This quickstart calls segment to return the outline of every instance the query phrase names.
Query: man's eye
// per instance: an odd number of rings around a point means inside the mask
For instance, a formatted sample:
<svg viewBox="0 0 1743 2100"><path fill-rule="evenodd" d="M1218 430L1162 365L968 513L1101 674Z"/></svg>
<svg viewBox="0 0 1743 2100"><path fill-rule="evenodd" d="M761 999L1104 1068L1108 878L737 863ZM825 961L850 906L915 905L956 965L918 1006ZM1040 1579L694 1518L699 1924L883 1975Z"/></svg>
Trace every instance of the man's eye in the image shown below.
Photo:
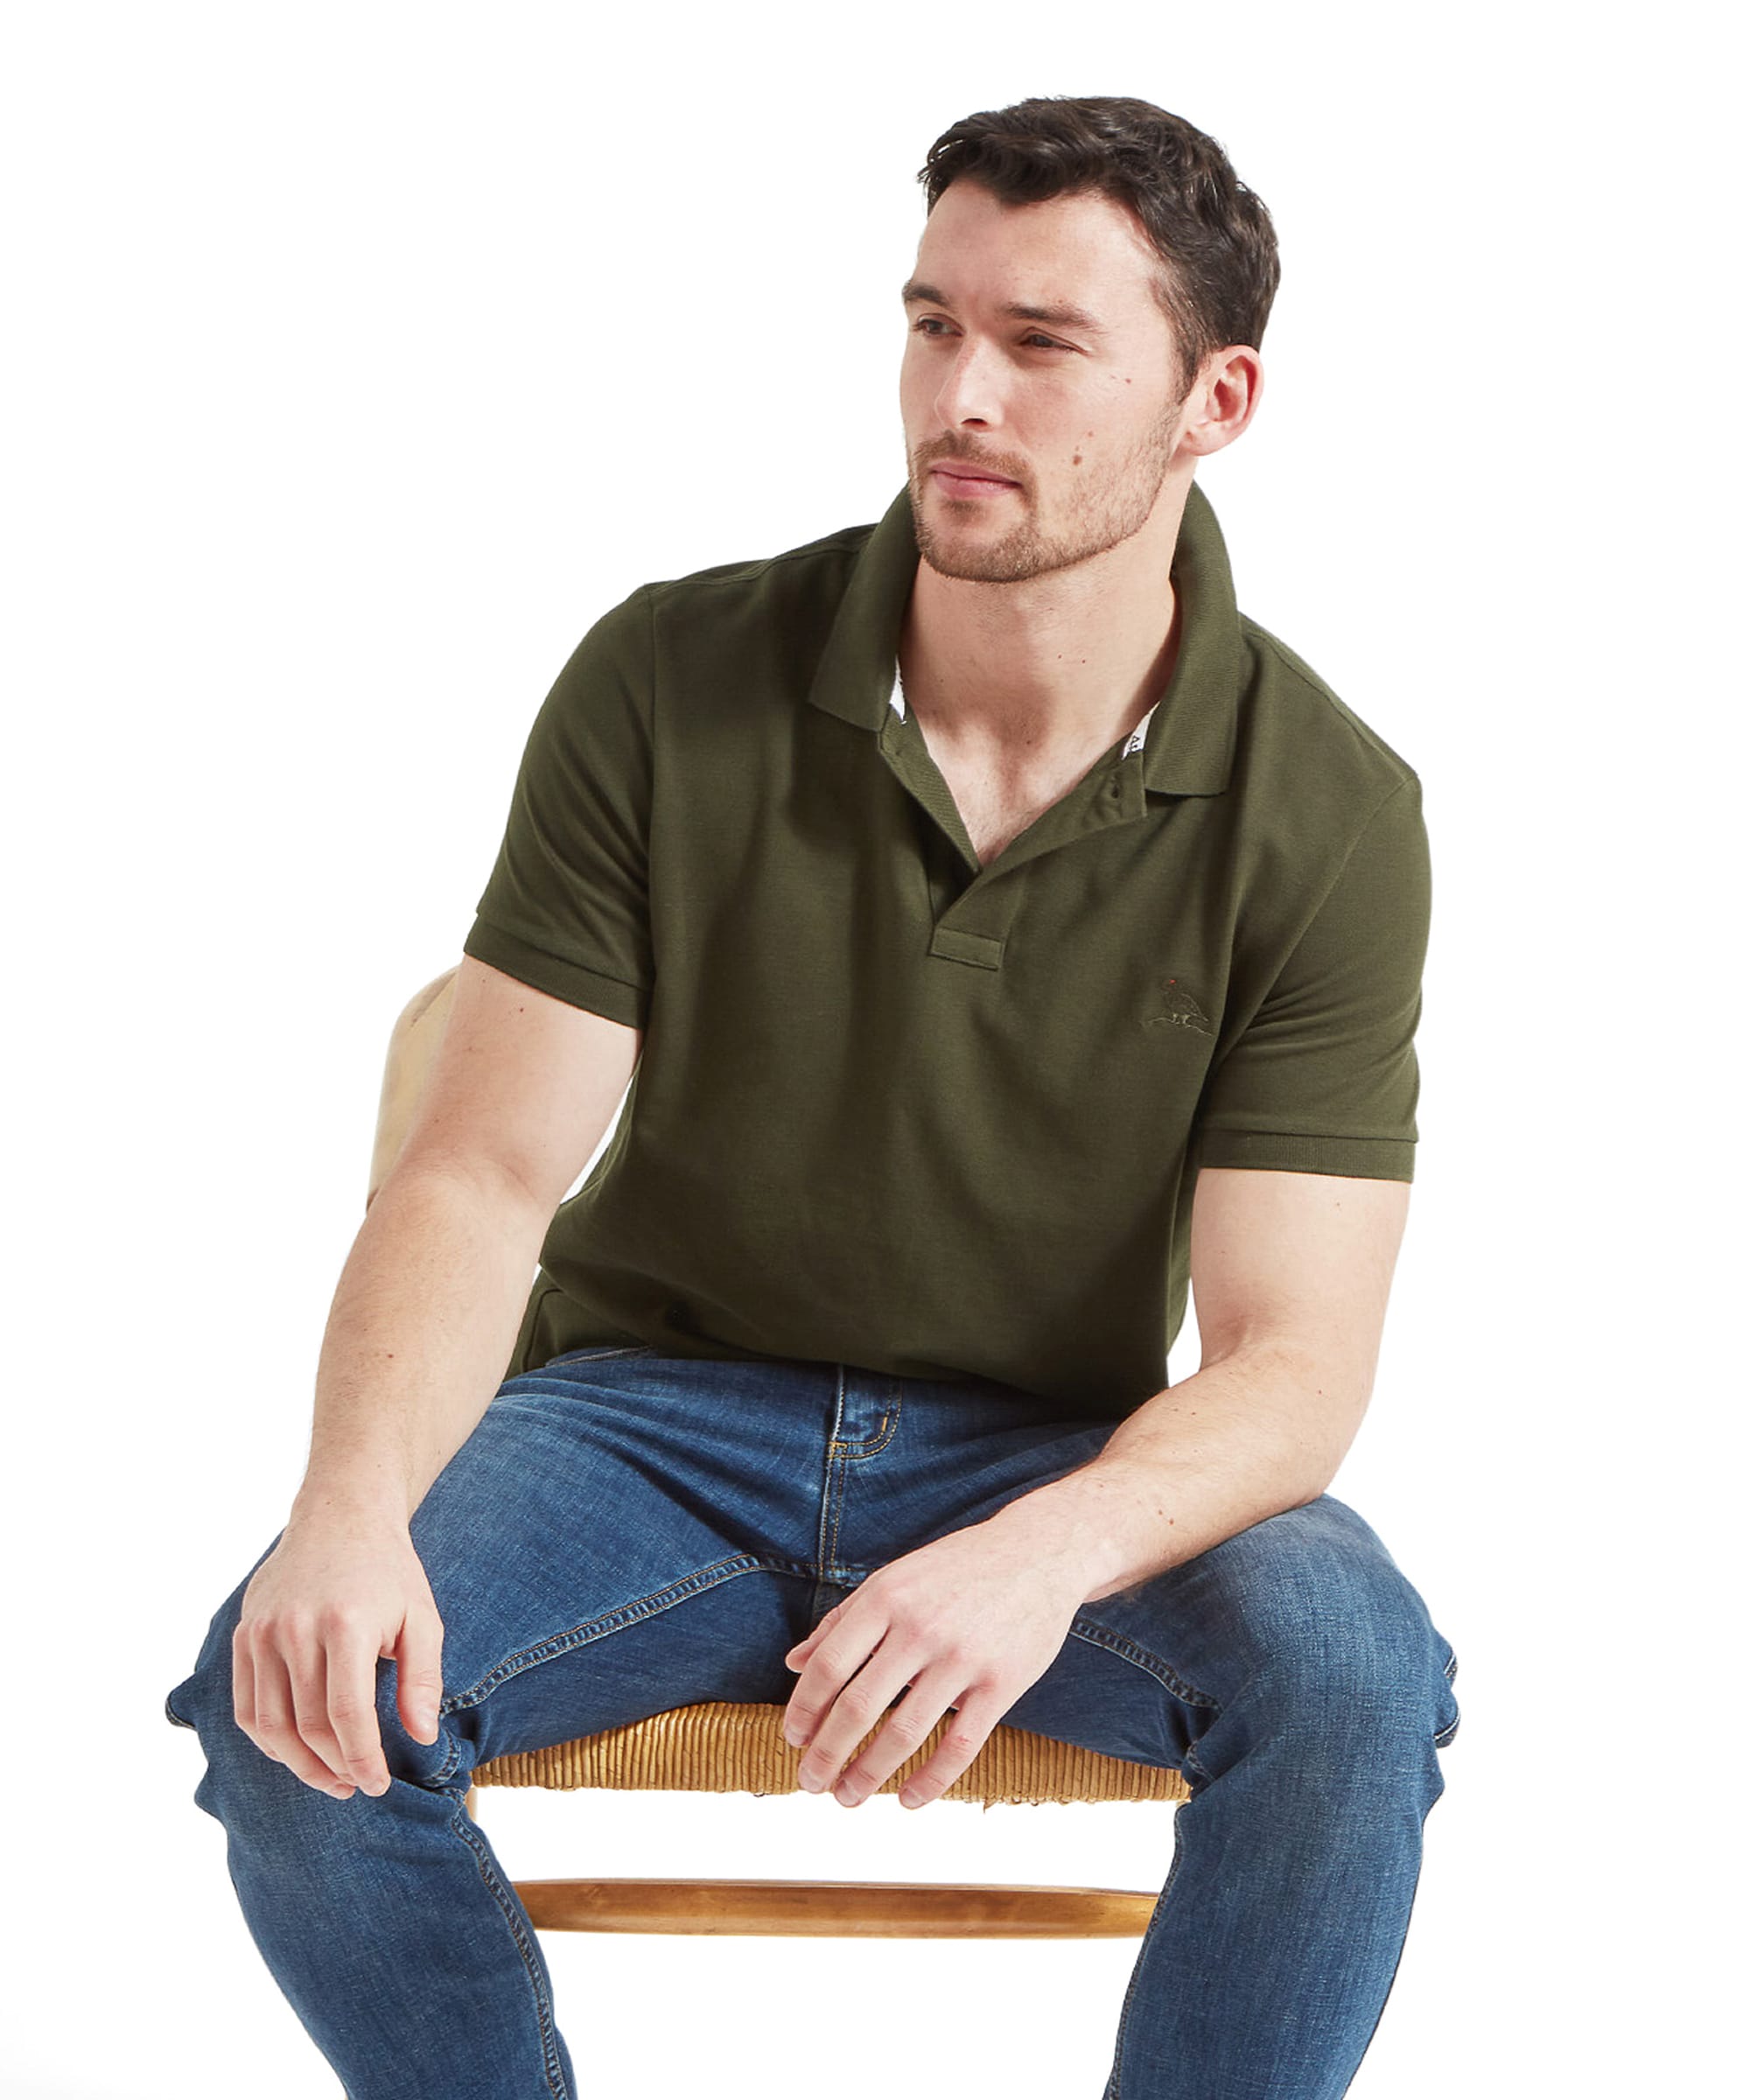
<svg viewBox="0 0 1743 2100"><path fill-rule="evenodd" d="M914 324L914 332L920 333L929 340L939 340L929 332L935 328L945 328L948 325L934 317L922 317ZM1069 346L1032 331L1021 340L1026 343L1037 343L1046 348L1066 350Z"/></svg>

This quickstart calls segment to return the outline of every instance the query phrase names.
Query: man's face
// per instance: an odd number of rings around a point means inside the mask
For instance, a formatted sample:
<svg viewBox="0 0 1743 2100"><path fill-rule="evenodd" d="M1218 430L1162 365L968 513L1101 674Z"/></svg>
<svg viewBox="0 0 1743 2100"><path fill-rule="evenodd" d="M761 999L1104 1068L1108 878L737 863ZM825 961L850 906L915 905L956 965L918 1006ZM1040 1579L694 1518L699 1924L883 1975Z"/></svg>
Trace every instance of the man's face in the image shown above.
<svg viewBox="0 0 1743 2100"><path fill-rule="evenodd" d="M1128 208L1096 193L1010 207L964 178L945 191L927 220L905 301L908 331L900 383L911 500L920 554L940 575L974 581L1016 581L1082 562L1125 541L1147 522L1171 460L1186 397L1177 388L1174 337L1150 289L1158 260ZM939 470L952 458L1002 480L963 482ZM1005 311L1012 306L1050 310L1046 319Z"/></svg>

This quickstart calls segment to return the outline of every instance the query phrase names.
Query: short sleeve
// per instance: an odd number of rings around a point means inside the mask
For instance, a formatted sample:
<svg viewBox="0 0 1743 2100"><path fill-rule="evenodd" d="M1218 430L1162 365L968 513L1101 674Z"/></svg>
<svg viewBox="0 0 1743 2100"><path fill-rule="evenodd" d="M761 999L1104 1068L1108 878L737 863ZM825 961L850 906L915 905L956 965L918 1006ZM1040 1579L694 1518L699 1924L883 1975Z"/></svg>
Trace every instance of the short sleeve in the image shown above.
<svg viewBox="0 0 1743 2100"><path fill-rule="evenodd" d="M648 855L653 781L651 614L645 585L593 624L564 664L533 724L515 782L504 836L463 952L560 999L635 1027L645 1026L654 976L648 905Z"/></svg>
<svg viewBox="0 0 1743 2100"><path fill-rule="evenodd" d="M1414 1174L1418 1073L1415 1043L1430 919L1431 873L1419 780L1411 773L1374 812L1246 1028L1208 1075L1199 1110L1199 1165L1300 1171L1410 1181Z"/></svg>

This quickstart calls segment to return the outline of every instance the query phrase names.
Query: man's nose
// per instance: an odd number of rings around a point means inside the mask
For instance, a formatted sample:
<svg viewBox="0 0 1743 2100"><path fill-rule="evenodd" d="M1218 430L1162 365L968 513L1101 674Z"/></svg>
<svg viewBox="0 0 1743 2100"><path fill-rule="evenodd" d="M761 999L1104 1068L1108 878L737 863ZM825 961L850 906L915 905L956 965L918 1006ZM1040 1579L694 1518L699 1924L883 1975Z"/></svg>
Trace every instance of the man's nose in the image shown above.
<svg viewBox="0 0 1743 2100"><path fill-rule="evenodd" d="M1002 396L998 360L991 346L964 339L954 355L934 404L941 419L952 426L972 422L996 425L1002 421Z"/></svg>

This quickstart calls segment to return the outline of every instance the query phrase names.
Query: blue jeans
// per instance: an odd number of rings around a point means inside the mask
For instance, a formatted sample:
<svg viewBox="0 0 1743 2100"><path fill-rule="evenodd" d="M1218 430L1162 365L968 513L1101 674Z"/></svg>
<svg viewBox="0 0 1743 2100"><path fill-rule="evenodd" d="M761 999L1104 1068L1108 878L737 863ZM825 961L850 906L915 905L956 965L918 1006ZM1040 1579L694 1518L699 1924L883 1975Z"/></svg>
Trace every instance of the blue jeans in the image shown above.
<svg viewBox="0 0 1743 2100"><path fill-rule="evenodd" d="M234 1725L229 1661L246 1577L214 1618L193 1672L168 1695L169 1718L198 1731L206 1765L193 1799L226 1827L230 1876L262 1956L354 2100L581 2100L536 1936L486 1837L463 1809L474 1762L595 1732L696 1701L785 1702L797 1679L781 1659L836 1601L879 1566L1087 1464L1116 1424L1057 1421L1052 1403L987 1380L927 1382L819 1362L676 1359L637 1348L579 1351L505 1382L414 1515L410 1530L444 1624L441 1723L433 1746L410 1737L396 1715L393 1662L379 1662L378 1713L391 1785L336 1801L263 1754ZM1078 1611L1057 1660L1004 1716L1014 1726L1143 1764L1184 1769L1194 1792L1130 1864L1130 1885L1162 1888L1126 1993L1102 2100L1329 2100L1345 2092L1380 2018L1401 1954L1418 1878L1424 1818L1443 1788L1437 1752L1457 1728L1453 1653L1378 1537L1350 1508L1326 1494ZM1164 1879L1159 1844L1171 1820L1174 1851Z"/></svg>

